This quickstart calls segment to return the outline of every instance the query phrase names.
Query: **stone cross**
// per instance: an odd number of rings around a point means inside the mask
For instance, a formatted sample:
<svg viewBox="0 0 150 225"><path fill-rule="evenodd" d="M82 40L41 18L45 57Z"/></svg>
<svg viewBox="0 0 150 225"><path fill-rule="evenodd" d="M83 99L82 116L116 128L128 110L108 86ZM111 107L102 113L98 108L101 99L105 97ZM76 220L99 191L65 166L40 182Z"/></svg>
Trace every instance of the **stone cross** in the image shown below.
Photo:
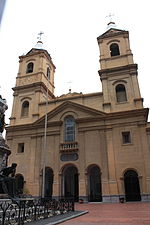
<svg viewBox="0 0 150 225"><path fill-rule="evenodd" d="M44 33L45 32L40 31L38 34L37 40L38 38L41 42L41 38Z"/></svg>
<svg viewBox="0 0 150 225"><path fill-rule="evenodd" d="M109 13L109 15L105 17L108 18L109 18L110 21L108 22L112 22L112 20L114 16L114 14Z"/></svg>

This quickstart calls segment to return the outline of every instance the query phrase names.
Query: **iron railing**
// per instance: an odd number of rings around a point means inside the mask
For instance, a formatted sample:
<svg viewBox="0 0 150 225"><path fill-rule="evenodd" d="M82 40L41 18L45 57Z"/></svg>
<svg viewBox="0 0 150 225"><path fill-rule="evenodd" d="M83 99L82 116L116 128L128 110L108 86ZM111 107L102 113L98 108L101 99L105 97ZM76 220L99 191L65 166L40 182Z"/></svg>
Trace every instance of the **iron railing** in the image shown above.
<svg viewBox="0 0 150 225"><path fill-rule="evenodd" d="M0 201L0 225L22 225L22 224L47 218L61 214L62 214L66 213L70 211L74 211L74 202L73 200L63 199L56 201L58 200L52 200L47 198L37 199L33 199L26 199L10 200Z"/></svg>

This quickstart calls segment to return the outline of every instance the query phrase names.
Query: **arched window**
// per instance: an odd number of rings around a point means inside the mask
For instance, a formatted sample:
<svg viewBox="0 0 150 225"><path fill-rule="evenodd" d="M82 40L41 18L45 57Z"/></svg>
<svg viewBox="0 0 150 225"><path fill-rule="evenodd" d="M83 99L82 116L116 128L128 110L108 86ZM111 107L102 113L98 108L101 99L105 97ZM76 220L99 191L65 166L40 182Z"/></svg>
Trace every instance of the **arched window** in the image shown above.
<svg viewBox="0 0 150 225"><path fill-rule="evenodd" d="M24 101L22 105L21 116L23 117L27 117L29 113L29 102L28 101Z"/></svg>
<svg viewBox="0 0 150 225"><path fill-rule="evenodd" d="M71 142L75 141L75 121L73 117L72 116L68 116L70 117L65 118L64 124L65 126L64 137L64 141L67 142Z"/></svg>
<svg viewBox="0 0 150 225"><path fill-rule="evenodd" d="M127 101L126 90L124 85L122 84L118 84L116 87L116 94L117 102L123 102Z"/></svg>
<svg viewBox="0 0 150 225"><path fill-rule="evenodd" d="M50 69L51 68L47 67L47 77L49 81L50 79Z"/></svg>
<svg viewBox="0 0 150 225"><path fill-rule="evenodd" d="M32 73L33 72L34 64L31 62L27 64L26 74L27 73Z"/></svg>
<svg viewBox="0 0 150 225"><path fill-rule="evenodd" d="M115 56L120 55L119 47L118 44L114 43L113 42L110 46L110 52L111 56Z"/></svg>

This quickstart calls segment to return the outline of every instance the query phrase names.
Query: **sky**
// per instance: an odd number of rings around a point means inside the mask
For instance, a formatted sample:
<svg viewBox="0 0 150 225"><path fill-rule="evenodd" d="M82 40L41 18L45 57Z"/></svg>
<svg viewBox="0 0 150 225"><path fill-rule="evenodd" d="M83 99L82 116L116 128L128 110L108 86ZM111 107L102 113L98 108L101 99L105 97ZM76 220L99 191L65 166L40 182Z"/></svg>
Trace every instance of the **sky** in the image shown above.
<svg viewBox="0 0 150 225"><path fill-rule="evenodd" d="M19 66L18 59L20 55L25 54L36 45L38 33L42 30L44 33L42 39L45 49L49 52L56 67L55 78L55 95L60 96L61 94L68 93L70 86L73 92L91 93L92 92L101 92L102 88L98 72L100 68L99 59L99 49L96 38L107 30L107 24L111 18L107 17L110 13L113 15L112 19L116 24L116 28L129 31L130 39L130 45L134 58L134 62L138 64L138 76L141 94L144 99L144 107L150 107L149 93L150 71L149 73L150 47L149 42L150 38L149 25L150 17L148 0L139 1L135 0L128 0L124 1L118 0L107 0L103 1L99 0L7 0L0 28L0 94L6 99L9 108L6 112L6 123L10 123L8 118L11 116L11 111L13 99L13 94L12 87L14 87Z"/></svg>

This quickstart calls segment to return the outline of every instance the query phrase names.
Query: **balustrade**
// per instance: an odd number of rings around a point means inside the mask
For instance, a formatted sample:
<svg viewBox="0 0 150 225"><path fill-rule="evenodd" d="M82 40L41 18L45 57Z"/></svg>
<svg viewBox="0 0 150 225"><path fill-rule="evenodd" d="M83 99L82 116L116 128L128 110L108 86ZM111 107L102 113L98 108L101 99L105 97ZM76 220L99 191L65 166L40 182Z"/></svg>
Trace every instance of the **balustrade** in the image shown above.
<svg viewBox="0 0 150 225"><path fill-rule="evenodd" d="M76 142L64 142L66 143L61 143L60 146L60 152L77 152L78 150L78 143Z"/></svg>

